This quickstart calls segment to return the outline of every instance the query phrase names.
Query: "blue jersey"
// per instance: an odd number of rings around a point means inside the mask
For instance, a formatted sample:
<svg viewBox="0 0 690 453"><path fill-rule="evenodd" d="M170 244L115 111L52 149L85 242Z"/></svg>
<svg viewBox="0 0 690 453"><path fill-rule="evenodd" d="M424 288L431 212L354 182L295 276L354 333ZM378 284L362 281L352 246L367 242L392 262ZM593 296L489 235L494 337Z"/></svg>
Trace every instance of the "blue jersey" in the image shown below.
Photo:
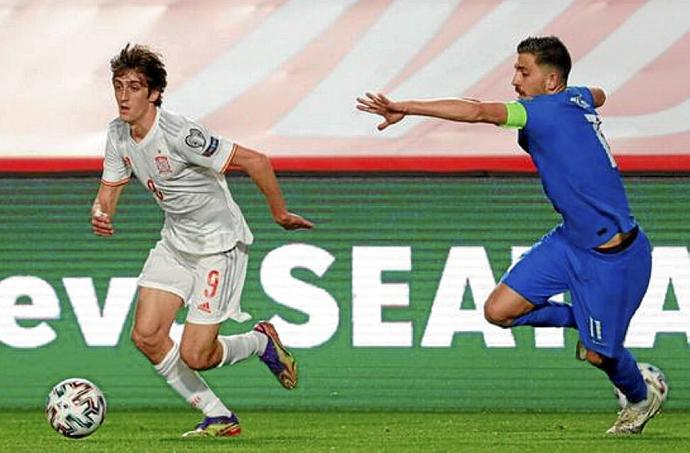
<svg viewBox="0 0 690 453"><path fill-rule="evenodd" d="M538 170L544 191L556 210L562 215L565 235L575 245L582 248L594 248L606 242L617 233L630 231L636 224L631 214L621 177L607 143L600 129L600 120L595 110L591 91L585 87L570 87L560 93L519 100L527 114L526 124L519 132L518 141L521 147L529 153Z"/></svg>

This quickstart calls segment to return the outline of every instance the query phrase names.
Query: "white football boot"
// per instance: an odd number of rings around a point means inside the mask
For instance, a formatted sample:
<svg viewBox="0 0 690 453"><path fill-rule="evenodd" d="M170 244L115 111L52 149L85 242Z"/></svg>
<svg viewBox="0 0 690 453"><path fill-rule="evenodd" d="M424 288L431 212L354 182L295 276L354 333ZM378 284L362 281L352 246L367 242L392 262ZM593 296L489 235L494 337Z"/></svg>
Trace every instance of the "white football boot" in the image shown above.
<svg viewBox="0 0 690 453"><path fill-rule="evenodd" d="M660 381L654 382L647 381L647 398L641 402L635 403L627 402L626 406L619 411L617 420L612 427L607 430L607 434L637 434L641 433L647 422L658 413L665 399L666 390L664 383Z"/></svg>

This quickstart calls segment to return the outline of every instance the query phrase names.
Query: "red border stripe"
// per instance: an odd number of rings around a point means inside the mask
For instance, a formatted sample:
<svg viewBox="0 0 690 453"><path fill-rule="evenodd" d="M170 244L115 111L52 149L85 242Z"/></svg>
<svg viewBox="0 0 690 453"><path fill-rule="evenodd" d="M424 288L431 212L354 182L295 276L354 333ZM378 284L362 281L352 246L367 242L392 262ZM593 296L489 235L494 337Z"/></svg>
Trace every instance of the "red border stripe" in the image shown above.
<svg viewBox="0 0 690 453"><path fill-rule="evenodd" d="M535 169L529 157L525 156L377 156L321 157L277 157L271 159L276 171L299 172L388 172L393 173L416 172L443 173L472 172L499 172L534 173ZM89 172L102 172L102 158L0 158L0 173L47 173L51 174ZM690 155L617 155L616 159L621 170L627 172L662 172L681 173L690 172Z"/></svg>
<svg viewBox="0 0 690 453"><path fill-rule="evenodd" d="M527 156L481 157L464 156L460 157L435 156L354 156L350 157L322 157L300 158L276 158L272 160L276 169L284 171L344 172L427 172L438 173L488 171L535 172L534 167Z"/></svg>
<svg viewBox="0 0 690 453"><path fill-rule="evenodd" d="M0 158L0 172L5 173L61 173L102 171L103 158Z"/></svg>

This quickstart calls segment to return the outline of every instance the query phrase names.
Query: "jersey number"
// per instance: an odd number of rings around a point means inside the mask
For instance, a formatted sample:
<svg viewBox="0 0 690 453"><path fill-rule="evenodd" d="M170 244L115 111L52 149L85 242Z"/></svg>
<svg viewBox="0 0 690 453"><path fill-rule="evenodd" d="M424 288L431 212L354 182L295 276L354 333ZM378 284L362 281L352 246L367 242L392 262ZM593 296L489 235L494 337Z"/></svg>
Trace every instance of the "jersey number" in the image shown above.
<svg viewBox="0 0 690 453"><path fill-rule="evenodd" d="M613 155L610 149L610 147L601 129L601 120L599 116L594 114L586 114L584 115L587 120L592 126L601 144L604 149L611 164L612 168L617 168L617 164Z"/></svg>
<svg viewBox="0 0 690 453"><path fill-rule="evenodd" d="M153 180L149 178L147 181L146 185L149 191L153 193L156 198L161 201L163 201L164 197L163 193L157 188Z"/></svg>

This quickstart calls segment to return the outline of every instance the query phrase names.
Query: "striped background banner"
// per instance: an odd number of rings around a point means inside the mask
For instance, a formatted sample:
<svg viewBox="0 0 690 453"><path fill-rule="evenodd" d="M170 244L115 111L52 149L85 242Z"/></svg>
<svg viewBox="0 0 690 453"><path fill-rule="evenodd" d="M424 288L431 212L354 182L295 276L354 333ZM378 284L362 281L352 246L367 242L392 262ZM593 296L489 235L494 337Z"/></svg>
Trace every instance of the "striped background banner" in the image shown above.
<svg viewBox="0 0 690 453"><path fill-rule="evenodd" d="M355 97L368 90L385 92L394 98L455 96L507 101L516 97L510 84L516 44L528 35L558 34L569 47L574 61L570 84L602 86L610 96L601 111L605 131L623 170L690 170L690 84L682 82L690 79L690 2L677 0L629 0L617 2L586 0L357 0L176 1L150 0L137 2L81 1L42 2L29 0L0 2L0 53L5 64L0 75L0 172L99 170L106 124L115 116L108 61L127 42L146 43L164 54L170 75L163 106L199 120L220 135L270 154L280 169L332 171L345 170L406 171L505 170L532 171L531 164L516 144L514 132L486 125L466 125L412 118L382 133L375 131L377 120L354 109Z"/></svg>

